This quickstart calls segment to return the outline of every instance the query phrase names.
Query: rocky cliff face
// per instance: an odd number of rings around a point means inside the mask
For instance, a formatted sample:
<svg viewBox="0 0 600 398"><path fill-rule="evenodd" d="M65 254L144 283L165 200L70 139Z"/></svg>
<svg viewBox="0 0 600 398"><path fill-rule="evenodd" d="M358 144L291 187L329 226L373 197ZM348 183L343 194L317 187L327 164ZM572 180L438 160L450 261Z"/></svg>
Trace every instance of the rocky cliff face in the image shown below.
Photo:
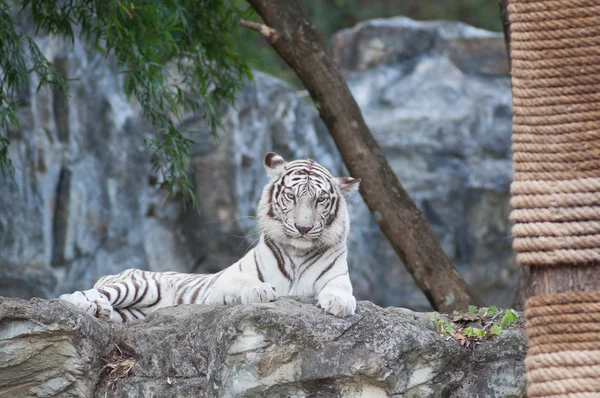
<svg viewBox="0 0 600 398"><path fill-rule="evenodd" d="M217 142L207 133L196 138L193 175L202 205L199 214L155 189L157 177L151 173L151 162L143 140L153 131L140 117L140 110L123 96L121 81L112 64L77 41L74 47L47 37L37 37L38 45L66 77L73 78L68 99L49 89L36 92L37 82L33 81L20 92L20 131L10 131L10 155L17 168L15 181L0 180L0 295L50 298L62 293L89 287L99 276L132 267L191 272L214 272L236 261L253 241L254 210L266 179L261 162L265 152L273 149L289 159L313 157L339 175L345 172L337 151L308 99L277 79L259 73L238 98L235 107L223 108L224 131ZM442 246L466 278L486 300L502 306L510 303L516 278L508 221L508 189L511 178L510 143L510 87L502 36L450 22L421 23L402 18L365 22L332 38L332 51L340 64L372 130L405 187L427 217ZM384 305L399 305L419 309L429 307L358 195L351 200L350 267L358 298ZM181 127L207 131L202 121L189 114Z"/></svg>
<svg viewBox="0 0 600 398"><path fill-rule="evenodd" d="M355 398L401 397L498 398L520 397L524 392L524 358L527 347L525 333L519 329L512 329L473 348L466 348L437 334L429 317L438 317L436 313L422 314L400 309L382 309L368 302L359 302L357 315L342 320L326 314L311 303L284 298L272 303L241 306L214 307L197 305L158 310L146 320L124 326L107 324L85 314L62 302L30 301L0 298L0 396L14 398L117 397L121 398L156 397L256 397L267 398L286 397Z"/></svg>
<svg viewBox="0 0 600 398"><path fill-rule="evenodd" d="M511 100L508 64L502 36L455 22L417 22L404 18L370 21L339 33L332 39L332 49L334 56L345 72L351 89L361 108L368 124L402 183L418 206L422 209L445 252L473 287L489 302L509 303L517 271L512 253L508 215L509 186L512 179L511 143ZM392 302L421 303L422 298L405 282L410 278L403 268L395 266L395 254L386 243L381 251L385 272L391 283L386 286L386 298Z"/></svg>

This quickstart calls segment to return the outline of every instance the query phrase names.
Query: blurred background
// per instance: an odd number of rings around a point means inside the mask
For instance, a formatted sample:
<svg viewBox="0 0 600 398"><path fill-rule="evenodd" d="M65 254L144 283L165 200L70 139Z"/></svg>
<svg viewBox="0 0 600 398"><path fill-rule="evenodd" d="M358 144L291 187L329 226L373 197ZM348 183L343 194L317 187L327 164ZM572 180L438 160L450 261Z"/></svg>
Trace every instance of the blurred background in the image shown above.
<svg viewBox="0 0 600 398"><path fill-rule="evenodd" d="M398 16L405 16L415 20L440 20L461 21L473 26L488 30L502 32L502 27L497 0L298 0L309 18L326 39L330 38L334 33L342 29L351 27L362 21L379 18L388 18ZM240 49L251 62L255 69L271 74L290 83L297 88L302 88L302 84L297 78L294 73L278 56L262 38L253 31L243 29L239 31ZM243 7L246 0L237 0L238 4Z"/></svg>
<svg viewBox="0 0 600 398"><path fill-rule="evenodd" d="M239 93L234 106L223 106L220 112L225 127L216 141L202 119L189 113L178 128L198 130L191 171L201 205L199 212L183 203L180 195L169 196L156 188L160 180L143 140L156 134L142 117L140 107L123 94L123 80L114 63L77 40L74 45L40 34L35 41L64 77L72 79L68 98L49 88L38 91L35 79L18 92L20 130L9 130L10 156L17 168L14 180L0 176L0 296L50 298L91 287L97 278L133 267L156 271L215 272L237 261L254 242L255 208L266 179L262 164L264 153L274 150L289 160L311 156L338 175L347 174L336 148L300 82L256 32L239 29L240 49L254 69L254 79ZM511 180L511 101L509 73L497 2L492 0L335 0L300 0L308 15L325 37L371 129L404 187L423 211L444 250L467 281L488 304L508 307L513 301L518 274L511 247L509 212L509 187ZM380 231L359 194L349 203L352 220L349 261L357 298L385 306L403 306L422 311L431 308ZM23 16L22 26L33 35L33 24Z"/></svg>

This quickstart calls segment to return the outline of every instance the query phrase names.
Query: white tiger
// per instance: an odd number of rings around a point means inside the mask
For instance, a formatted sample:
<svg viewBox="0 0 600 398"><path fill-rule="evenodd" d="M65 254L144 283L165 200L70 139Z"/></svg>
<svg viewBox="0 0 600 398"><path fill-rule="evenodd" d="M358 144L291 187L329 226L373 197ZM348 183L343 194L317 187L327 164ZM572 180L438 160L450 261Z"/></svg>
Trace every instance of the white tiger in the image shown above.
<svg viewBox="0 0 600 398"><path fill-rule="evenodd" d="M342 317L354 314L356 306L347 265L347 239L350 223L345 196L358 189L360 179L345 177L336 178L325 168L311 159L288 162L275 153L271 152L264 157L264 164L270 180L264 189L258 207L258 223L261 233L259 243L235 264L215 274L204 275L169 272L153 272L130 269L115 275L103 277L96 282L93 289L62 295L60 299L73 303L91 315L117 323L143 318L155 309L181 304L230 304L239 297L242 303L265 302L273 301L280 295L290 295L316 297L319 306L331 314Z"/></svg>

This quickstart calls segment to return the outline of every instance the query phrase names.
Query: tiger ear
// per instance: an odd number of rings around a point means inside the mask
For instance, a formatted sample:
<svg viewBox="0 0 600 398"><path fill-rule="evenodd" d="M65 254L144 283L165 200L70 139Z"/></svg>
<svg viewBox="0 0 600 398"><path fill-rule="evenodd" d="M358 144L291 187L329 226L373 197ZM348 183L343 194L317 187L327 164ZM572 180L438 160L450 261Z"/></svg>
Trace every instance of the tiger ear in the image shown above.
<svg viewBox="0 0 600 398"><path fill-rule="evenodd" d="M358 190L361 179L360 178L344 177L338 177L337 180L341 194L344 196L346 196Z"/></svg>
<svg viewBox="0 0 600 398"><path fill-rule="evenodd" d="M287 162L278 154L273 152L270 152L265 155L264 160L264 164L267 174L271 180L279 176L284 169Z"/></svg>

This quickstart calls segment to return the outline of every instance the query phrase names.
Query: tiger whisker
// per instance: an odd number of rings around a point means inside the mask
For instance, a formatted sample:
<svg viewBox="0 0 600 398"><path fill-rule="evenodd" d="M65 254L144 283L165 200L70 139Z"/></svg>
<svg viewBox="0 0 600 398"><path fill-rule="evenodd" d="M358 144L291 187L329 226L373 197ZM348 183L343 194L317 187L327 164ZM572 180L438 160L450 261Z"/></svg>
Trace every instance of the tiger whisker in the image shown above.
<svg viewBox="0 0 600 398"><path fill-rule="evenodd" d="M257 233L260 233L260 228L256 227L252 229L249 232L244 235L242 240L236 249L238 251L241 246L241 245L254 235ZM252 241L255 243L260 239L260 235L258 238ZM249 249L246 249L246 253L247 251Z"/></svg>
<svg viewBox="0 0 600 398"><path fill-rule="evenodd" d="M245 218L258 219L258 217L254 216L247 215L245 216L239 216L235 218L232 220L230 221L234 222L239 220L240 219Z"/></svg>
<svg viewBox="0 0 600 398"><path fill-rule="evenodd" d="M247 246L245 253L246 254L247 254L251 247L255 246L253 245L255 244L260 240L260 236L257 238Z"/></svg>

